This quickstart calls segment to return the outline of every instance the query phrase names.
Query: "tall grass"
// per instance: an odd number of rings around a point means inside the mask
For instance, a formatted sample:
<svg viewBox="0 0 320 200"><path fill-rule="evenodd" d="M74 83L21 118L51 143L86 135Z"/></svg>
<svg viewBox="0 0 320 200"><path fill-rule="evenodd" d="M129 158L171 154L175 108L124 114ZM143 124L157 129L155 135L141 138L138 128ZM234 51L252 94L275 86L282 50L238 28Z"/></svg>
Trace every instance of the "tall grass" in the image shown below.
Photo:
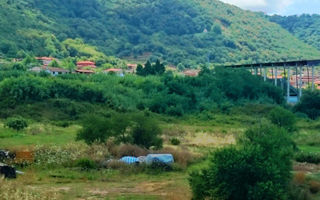
<svg viewBox="0 0 320 200"><path fill-rule="evenodd" d="M59 199L59 198L58 194L54 192L50 192L46 191L47 192L40 191L36 191L30 188L24 186L23 184L16 181L9 181L2 178L0 178L0 200L55 200Z"/></svg>

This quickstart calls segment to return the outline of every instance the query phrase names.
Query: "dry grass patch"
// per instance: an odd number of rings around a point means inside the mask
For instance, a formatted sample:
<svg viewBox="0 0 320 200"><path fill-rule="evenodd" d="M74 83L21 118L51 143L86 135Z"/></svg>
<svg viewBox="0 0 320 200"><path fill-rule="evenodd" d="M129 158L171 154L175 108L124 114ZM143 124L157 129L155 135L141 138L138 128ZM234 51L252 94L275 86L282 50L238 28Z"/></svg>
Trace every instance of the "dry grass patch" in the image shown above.
<svg viewBox="0 0 320 200"><path fill-rule="evenodd" d="M21 199L32 200L54 200L59 199L59 198L58 194L54 192L44 191L36 191L31 188L29 188L22 184L17 181L6 180L1 178L0 179L0 200L17 200Z"/></svg>
<svg viewBox="0 0 320 200"><path fill-rule="evenodd" d="M228 145L237 143L236 142L236 138L232 135L214 135L209 133L205 133L201 132L202 133L192 134L188 134L185 139L186 141L186 145L191 146L203 146L218 147L222 147Z"/></svg>

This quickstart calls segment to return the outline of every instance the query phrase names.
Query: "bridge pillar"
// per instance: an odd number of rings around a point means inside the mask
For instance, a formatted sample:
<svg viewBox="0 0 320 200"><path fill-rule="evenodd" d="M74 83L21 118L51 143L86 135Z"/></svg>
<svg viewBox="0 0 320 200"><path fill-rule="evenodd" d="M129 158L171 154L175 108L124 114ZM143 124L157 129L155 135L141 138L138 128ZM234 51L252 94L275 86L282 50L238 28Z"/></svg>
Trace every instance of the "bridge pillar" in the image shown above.
<svg viewBox="0 0 320 200"><path fill-rule="evenodd" d="M275 86L277 86L278 78L277 79L278 75L278 67L275 67Z"/></svg>
<svg viewBox="0 0 320 200"><path fill-rule="evenodd" d="M301 99L302 95L302 66L299 66L299 72L300 70L299 75L299 99Z"/></svg>
<svg viewBox="0 0 320 200"><path fill-rule="evenodd" d="M313 92L315 88L315 84L314 81L315 83L314 78L314 65L312 65L312 90Z"/></svg>
<svg viewBox="0 0 320 200"><path fill-rule="evenodd" d="M264 67L264 80L266 83L267 77L267 67ZM259 66L262 67L262 64Z"/></svg>
<svg viewBox="0 0 320 200"><path fill-rule="evenodd" d="M290 95L290 85L291 87L290 82L290 78L291 74L289 73L291 73L290 68L290 66L288 66L287 75L287 100L289 103Z"/></svg>

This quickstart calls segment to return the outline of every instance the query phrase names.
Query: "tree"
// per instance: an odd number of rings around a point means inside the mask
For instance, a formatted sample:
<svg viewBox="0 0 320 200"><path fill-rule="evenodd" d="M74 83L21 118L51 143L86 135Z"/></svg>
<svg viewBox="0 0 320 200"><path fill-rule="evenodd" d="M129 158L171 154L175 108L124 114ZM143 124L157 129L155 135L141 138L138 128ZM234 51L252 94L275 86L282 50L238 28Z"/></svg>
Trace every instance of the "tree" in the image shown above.
<svg viewBox="0 0 320 200"><path fill-rule="evenodd" d="M14 118L9 118L6 123L6 126L12 129L19 131L24 129L29 126L28 125L27 121L21 117L12 117Z"/></svg>
<svg viewBox="0 0 320 200"><path fill-rule="evenodd" d="M149 118L139 114L131 116L127 114L112 114L112 116L108 118L101 117L97 116L91 116L84 120L82 124L83 128L79 131L77 136L77 140L84 140L87 144L91 144L97 142L104 143L111 137L115 138L116 142L121 143L129 143L141 146L147 148L153 146L157 148L162 148L162 139L158 136L161 134L161 130L155 121Z"/></svg>
<svg viewBox="0 0 320 200"><path fill-rule="evenodd" d="M73 59L67 58L69 59L65 59L62 63L62 66L67 69L71 72L76 68L76 66L72 60Z"/></svg>
<svg viewBox="0 0 320 200"><path fill-rule="evenodd" d="M277 107L273 109L272 109L268 115L268 119L274 124L280 127L284 128L289 131L294 131L296 128L295 124L296 122L296 118L294 114L287 110L281 107Z"/></svg>
<svg viewBox="0 0 320 200"><path fill-rule="evenodd" d="M136 70L136 74L141 76L145 76L145 72L143 66L140 64L139 63Z"/></svg>
<svg viewBox="0 0 320 200"><path fill-rule="evenodd" d="M12 69L22 71L26 71L26 67L21 63L15 63L12 65Z"/></svg>
<svg viewBox="0 0 320 200"><path fill-rule="evenodd" d="M152 65L149 60L148 60L145 65L144 70L145 75L154 75L155 73L154 69Z"/></svg>
<svg viewBox="0 0 320 200"><path fill-rule="evenodd" d="M95 115L87 117L82 123L82 127L84 127L78 132L77 136L77 140L84 140L87 144L91 144L95 142L99 142L102 143L106 142L108 138L112 137L114 134L114 132L112 128L112 123L110 119L107 119L102 117L94 116Z"/></svg>
<svg viewBox="0 0 320 200"><path fill-rule="evenodd" d="M195 199L215 199L238 200L262 200L287 199L286 193L291 177L293 143L286 131L273 125L263 124L252 128L245 132L244 136L238 142L238 146L227 147L214 152L210 160L209 167L200 171L195 171L191 173L189 180Z"/></svg>
<svg viewBox="0 0 320 200"><path fill-rule="evenodd" d="M51 61L49 65L51 67L60 67L59 63L55 60L55 59Z"/></svg>
<svg viewBox="0 0 320 200"><path fill-rule="evenodd" d="M300 112L307 114L309 118L314 119L318 118L320 115L320 91L318 90L313 91L309 90L307 90L303 95L300 101L294 108L295 111Z"/></svg>
<svg viewBox="0 0 320 200"><path fill-rule="evenodd" d="M155 121L142 115L139 115L134 117L134 121L135 125L133 126L131 134L132 134L132 139L133 139L132 143L146 148L148 149L153 146L158 149L162 147L162 143L163 143L162 139L159 137L161 133L161 129L160 128Z"/></svg>
<svg viewBox="0 0 320 200"><path fill-rule="evenodd" d="M157 60L154 66L153 65L155 73L158 75L162 75L165 71L165 67L163 63L162 64L158 58Z"/></svg>

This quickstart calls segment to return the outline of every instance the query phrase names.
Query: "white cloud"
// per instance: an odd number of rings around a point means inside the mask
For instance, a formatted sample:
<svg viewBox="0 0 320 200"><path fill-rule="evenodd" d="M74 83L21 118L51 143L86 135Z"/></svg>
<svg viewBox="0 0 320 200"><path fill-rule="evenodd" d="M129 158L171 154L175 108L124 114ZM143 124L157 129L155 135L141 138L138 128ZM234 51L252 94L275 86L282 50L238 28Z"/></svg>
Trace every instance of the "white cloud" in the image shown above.
<svg viewBox="0 0 320 200"><path fill-rule="evenodd" d="M244 9L247 9L255 11L262 11L268 13L279 13L286 9L286 8L294 2L294 0L220 0L226 3L232 4L240 7Z"/></svg>

